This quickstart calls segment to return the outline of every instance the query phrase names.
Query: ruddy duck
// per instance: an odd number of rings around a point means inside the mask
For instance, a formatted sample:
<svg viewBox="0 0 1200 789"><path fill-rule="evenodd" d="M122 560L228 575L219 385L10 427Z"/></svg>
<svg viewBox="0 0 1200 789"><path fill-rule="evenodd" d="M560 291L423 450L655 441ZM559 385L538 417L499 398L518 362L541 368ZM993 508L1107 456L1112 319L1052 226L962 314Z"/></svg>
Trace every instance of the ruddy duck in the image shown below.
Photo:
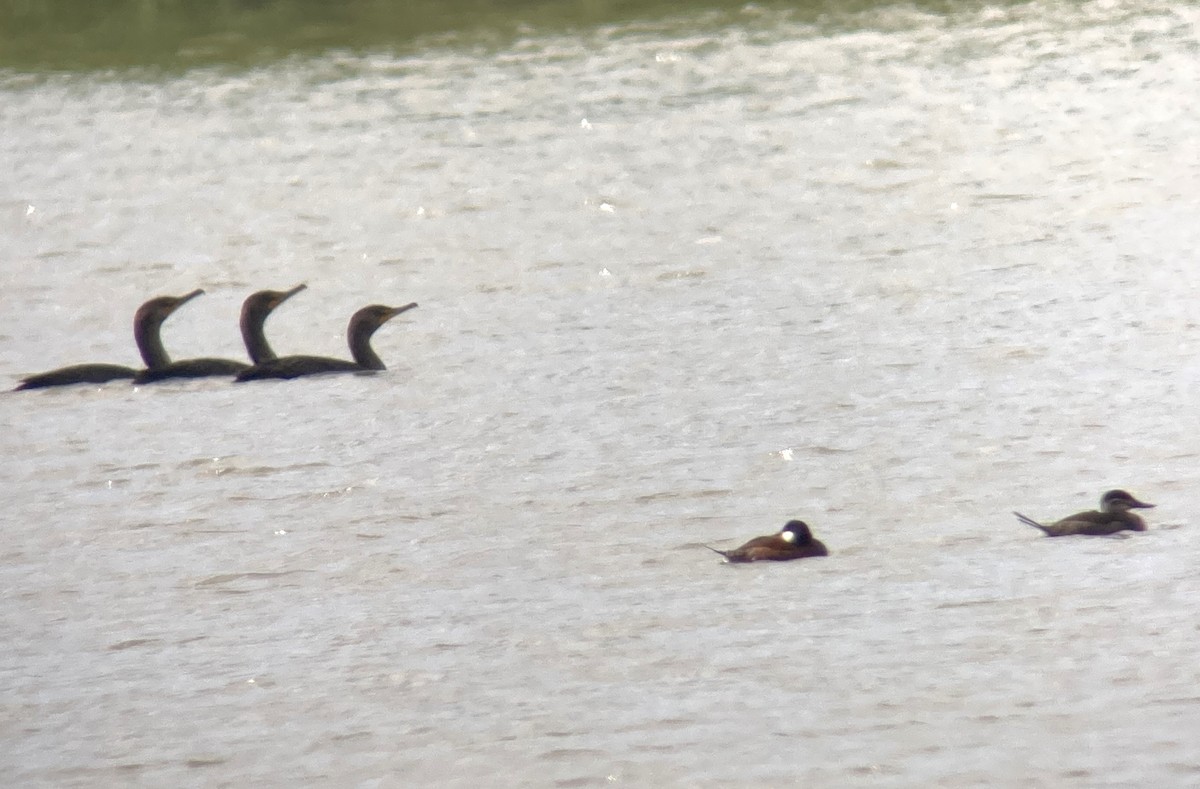
<svg viewBox="0 0 1200 789"><path fill-rule="evenodd" d="M1139 531L1147 530L1142 518L1128 510L1135 508L1153 508L1155 505L1139 501L1125 490L1110 490L1103 494L1101 501L1101 509L1082 512L1069 516L1049 525L1039 523L1018 512L1013 513L1025 524L1036 527L1052 537L1070 535L1110 535L1124 530Z"/></svg>
<svg viewBox="0 0 1200 789"><path fill-rule="evenodd" d="M761 560L781 561L811 557L828 556L828 551L824 544L813 537L807 524L798 520L791 520L776 534L754 538L738 548L728 551L722 551L708 546L704 546L725 557L725 561L731 563L751 562Z"/></svg>

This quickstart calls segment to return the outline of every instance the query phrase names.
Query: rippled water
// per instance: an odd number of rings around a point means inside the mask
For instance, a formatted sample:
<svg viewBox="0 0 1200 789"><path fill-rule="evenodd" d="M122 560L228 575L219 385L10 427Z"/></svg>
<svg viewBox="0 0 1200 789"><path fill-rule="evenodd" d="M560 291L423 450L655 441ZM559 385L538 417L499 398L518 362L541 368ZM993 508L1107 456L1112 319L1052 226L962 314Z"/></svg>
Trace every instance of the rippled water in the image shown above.
<svg viewBox="0 0 1200 789"><path fill-rule="evenodd" d="M1190 529L1198 462L1200 117L1194 112L1200 12L1184 4L1103 2L990 8L941 16L883 8L844 26L816 26L749 8L735 25L613 26L572 38L531 37L496 52L446 47L415 56L332 54L245 72L193 71L179 77L6 75L0 83L1 370L11 385L27 374L84 360L134 364L131 314L150 295L206 288L163 332L173 356L240 356L236 311L250 290L308 283L267 325L277 352L344 355L344 321L363 303L422 304L375 335L387 374L236 386L217 380L45 390L1 395L3 482L0 763L19 785L361 785L732 786L1192 785L1200 779L1196 643L1200 551ZM1115 485L1156 503L1149 532L1126 539L1042 539L1009 511L1050 519L1089 506ZM804 517L833 552L827 560L730 568L704 549L772 531L790 517Z"/></svg>

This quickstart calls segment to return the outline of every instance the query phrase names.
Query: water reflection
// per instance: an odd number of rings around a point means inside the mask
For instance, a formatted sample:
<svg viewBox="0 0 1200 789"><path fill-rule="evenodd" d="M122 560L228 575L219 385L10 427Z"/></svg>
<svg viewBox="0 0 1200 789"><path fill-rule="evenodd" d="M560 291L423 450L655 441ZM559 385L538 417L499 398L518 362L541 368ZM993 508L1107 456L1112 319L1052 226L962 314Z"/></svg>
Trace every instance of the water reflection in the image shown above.
<svg viewBox="0 0 1200 789"><path fill-rule="evenodd" d="M211 3L186 0L112 0L102 3L43 0L5 0L0 3L0 68L30 71L149 67L174 70L204 65L252 66L296 54L316 54L334 49L403 51L430 43L453 41L459 45L493 47L531 33L558 33L632 21L657 22L684 17L717 26L770 9L800 20L846 23L863 12L895 3L866 0L749 4L735 0L651 0L634 4L618 0L414 0L407 2L360 0L332 3L309 0L219 0ZM938 13L966 4L941 1L908 3Z"/></svg>

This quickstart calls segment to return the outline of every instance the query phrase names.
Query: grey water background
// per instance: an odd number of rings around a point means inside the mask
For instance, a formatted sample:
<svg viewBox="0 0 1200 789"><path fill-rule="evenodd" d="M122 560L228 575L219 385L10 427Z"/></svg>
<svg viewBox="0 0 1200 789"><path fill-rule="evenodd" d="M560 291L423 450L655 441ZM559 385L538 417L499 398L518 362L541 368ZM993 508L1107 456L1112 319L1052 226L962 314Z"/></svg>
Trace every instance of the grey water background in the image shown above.
<svg viewBox="0 0 1200 789"><path fill-rule="evenodd" d="M10 387L27 374L85 360L135 364L131 314L149 296L205 288L163 331L173 356L241 356L236 311L251 290L309 284L267 323L277 352L343 355L346 318L364 303L421 303L375 335L386 374L236 386L221 380L73 388L1 395L0 764L12 785L861 786L1188 786L1200 781L1197 540L1193 530L1200 444L1197 413L1200 12L1190 3L1112 1L975 5L737 6L459 5L413 26L358 3L333 20L316 4L117 4L106 24L56 16L55 4L9 3L0 53L0 373ZM1086 508L1115 485L1155 503L1148 532L1125 539L1042 539L1009 511L1048 519ZM801 516L832 549L828 559L764 566L726 567L701 544L733 545Z"/></svg>

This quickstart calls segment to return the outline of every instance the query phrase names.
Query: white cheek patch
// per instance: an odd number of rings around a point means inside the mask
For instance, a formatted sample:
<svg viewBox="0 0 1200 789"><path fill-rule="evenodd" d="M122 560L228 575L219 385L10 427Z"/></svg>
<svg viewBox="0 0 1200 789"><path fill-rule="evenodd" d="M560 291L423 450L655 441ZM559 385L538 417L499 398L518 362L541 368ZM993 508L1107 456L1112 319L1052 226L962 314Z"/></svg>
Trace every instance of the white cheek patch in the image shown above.
<svg viewBox="0 0 1200 789"><path fill-rule="evenodd" d="M795 543L796 539L796 535L795 532L789 530L781 532L781 536L783 540L789 543Z"/></svg>

